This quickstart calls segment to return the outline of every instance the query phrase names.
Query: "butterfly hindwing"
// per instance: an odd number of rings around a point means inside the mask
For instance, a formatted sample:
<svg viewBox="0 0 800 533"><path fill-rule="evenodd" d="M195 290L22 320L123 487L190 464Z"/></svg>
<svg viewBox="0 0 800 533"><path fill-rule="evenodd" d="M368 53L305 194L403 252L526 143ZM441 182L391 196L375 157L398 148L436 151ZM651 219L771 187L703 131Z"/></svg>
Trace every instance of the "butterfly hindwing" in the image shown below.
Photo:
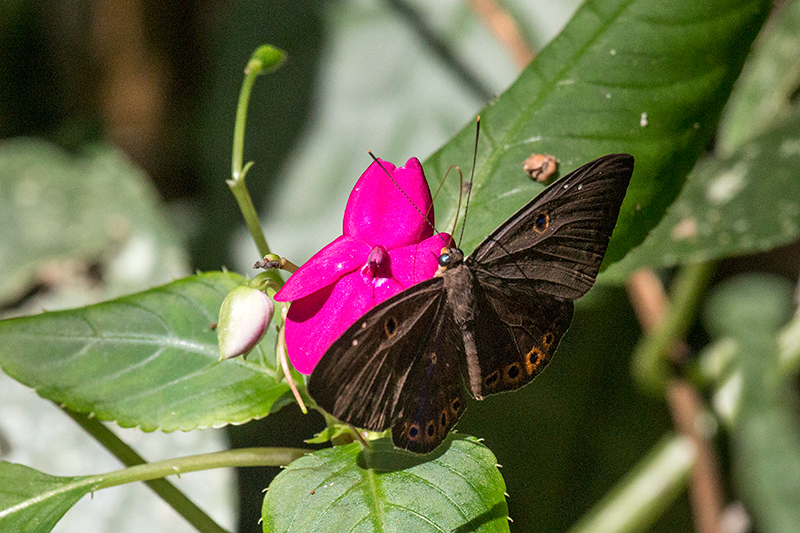
<svg viewBox="0 0 800 533"><path fill-rule="evenodd" d="M308 389L317 404L337 418L358 427L379 431L392 427L392 435L395 446L420 453L430 451L440 444L466 407L460 365L464 349L444 302L444 291L441 278L434 278L416 285L373 308L342 334L327 351L315 368L308 382Z"/></svg>
<svg viewBox="0 0 800 533"><path fill-rule="evenodd" d="M469 383L474 396L479 399L487 395L517 389L528 383L545 368L570 324L573 313L573 304L571 300L563 300L536 292L528 283L517 281L499 283L497 278L484 278L476 274L473 285L477 311L475 322L475 342L477 350L477 363L480 369L480 383Z"/></svg>
<svg viewBox="0 0 800 533"><path fill-rule="evenodd" d="M392 431L393 445L417 453L427 453L436 448L446 437L466 408L461 366L465 356L461 335L453 321L453 314L444 305L426 344L419 347L419 356L413 368L409 370L407 381L409 385L399 396Z"/></svg>
<svg viewBox="0 0 800 533"><path fill-rule="evenodd" d="M633 157L627 154L611 154L586 164L551 185L489 235L466 260L471 269L482 271L493 277L510 280L525 280L542 293L564 299L575 299L586 293L593 284L607 247L633 170Z"/></svg>

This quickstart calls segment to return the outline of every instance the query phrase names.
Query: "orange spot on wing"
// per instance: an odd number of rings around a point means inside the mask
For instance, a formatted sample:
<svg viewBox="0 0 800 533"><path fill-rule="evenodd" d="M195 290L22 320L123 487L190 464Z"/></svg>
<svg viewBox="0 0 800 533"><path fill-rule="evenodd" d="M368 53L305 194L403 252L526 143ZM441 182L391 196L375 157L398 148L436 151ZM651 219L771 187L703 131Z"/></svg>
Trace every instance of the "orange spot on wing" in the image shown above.
<svg viewBox="0 0 800 533"><path fill-rule="evenodd" d="M526 371L528 375L532 375L540 371L541 365L545 358L545 354L542 350L535 346L525 355L525 363Z"/></svg>

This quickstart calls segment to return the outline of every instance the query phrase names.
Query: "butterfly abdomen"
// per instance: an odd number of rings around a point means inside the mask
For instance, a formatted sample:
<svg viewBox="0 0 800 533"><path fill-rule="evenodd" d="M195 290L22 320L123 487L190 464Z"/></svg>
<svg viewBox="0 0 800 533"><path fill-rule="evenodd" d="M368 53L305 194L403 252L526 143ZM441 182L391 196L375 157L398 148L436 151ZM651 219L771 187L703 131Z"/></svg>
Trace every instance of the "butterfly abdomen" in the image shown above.
<svg viewBox="0 0 800 533"><path fill-rule="evenodd" d="M476 326L475 315L476 308L473 287L475 282L472 274L464 263L445 272L443 276L446 293L445 305L452 314L456 326L461 334L466 358L466 368L461 371L472 393L476 398L481 399L479 395L481 378L480 365L478 361L478 352L473 333Z"/></svg>

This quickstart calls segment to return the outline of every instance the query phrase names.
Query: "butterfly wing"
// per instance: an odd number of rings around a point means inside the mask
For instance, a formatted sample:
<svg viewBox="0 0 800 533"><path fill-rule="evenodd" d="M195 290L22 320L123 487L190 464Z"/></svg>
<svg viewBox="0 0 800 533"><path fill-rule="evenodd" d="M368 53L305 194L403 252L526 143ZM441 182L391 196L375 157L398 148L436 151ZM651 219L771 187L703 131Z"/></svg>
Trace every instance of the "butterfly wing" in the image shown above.
<svg viewBox="0 0 800 533"><path fill-rule="evenodd" d="M476 310L473 335L476 351L473 362L467 364L473 368L469 383L473 396L480 400L487 395L519 388L528 383L545 368L570 324L573 314L573 304L571 300L562 300L538 292L529 284L523 281L506 281L491 277L481 280L477 277L472 284ZM468 359L472 355L467 348Z"/></svg>
<svg viewBox="0 0 800 533"><path fill-rule="evenodd" d="M460 365L465 353L460 334L447 307L442 278L432 278L396 295L369 311L334 342L317 365L309 378L308 389L317 404L337 418L358 427L381 431L391 427L394 446L420 453L431 451L442 442L465 408L464 388Z"/></svg>
<svg viewBox="0 0 800 533"><path fill-rule="evenodd" d="M616 154L600 158L583 166L551 185L486 238L465 262L471 273L475 309L475 355L471 357L469 383L472 394L476 397L518 388L532 380L548 363L573 316L573 300L585 294L594 283L618 215L633 169L633 157L626 154Z"/></svg>
<svg viewBox="0 0 800 533"><path fill-rule="evenodd" d="M524 280L539 292L561 299L573 300L585 294L593 284L608 245L633 170L634 158L627 154L613 154L602 157L584 165L551 185L488 236L465 261L472 271L481 274L481 278L491 277L506 280Z"/></svg>

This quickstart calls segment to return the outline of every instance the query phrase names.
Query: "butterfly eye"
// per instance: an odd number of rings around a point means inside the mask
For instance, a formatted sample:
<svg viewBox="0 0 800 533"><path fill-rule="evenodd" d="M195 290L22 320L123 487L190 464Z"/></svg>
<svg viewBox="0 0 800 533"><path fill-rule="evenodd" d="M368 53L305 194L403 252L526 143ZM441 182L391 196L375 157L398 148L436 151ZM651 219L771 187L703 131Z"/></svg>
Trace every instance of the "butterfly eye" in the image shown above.
<svg viewBox="0 0 800 533"><path fill-rule="evenodd" d="M451 254L447 253L443 253L439 256L438 261L438 263L440 267L445 267L449 266L452 260Z"/></svg>
<svg viewBox="0 0 800 533"><path fill-rule="evenodd" d="M545 212L537 214L534 220L534 230L539 233L541 233L545 231L549 225L549 215Z"/></svg>

